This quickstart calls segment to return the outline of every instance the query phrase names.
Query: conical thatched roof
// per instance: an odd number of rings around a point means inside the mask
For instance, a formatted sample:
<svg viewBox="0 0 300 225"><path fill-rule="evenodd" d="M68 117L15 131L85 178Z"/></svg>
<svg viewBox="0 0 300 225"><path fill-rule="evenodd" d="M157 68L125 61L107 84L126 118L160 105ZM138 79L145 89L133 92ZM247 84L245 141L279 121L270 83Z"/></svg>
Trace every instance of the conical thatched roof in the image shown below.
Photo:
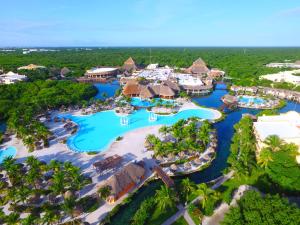
<svg viewBox="0 0 300 225"><path fill-rule="evenodd" d="M162 96L169 97L173 97L175 94L173 90L168 86L164 85L160 85L159 91L159 95Z"/></svg>
<svg viewBox="0 0 300 225"><path fill-rule="evenodd" d="M136 66L134 60L130 57L124 62L123 67L123 69L126 71L135 71L137 67Z"/></svg>
<svg viewBox="0 0 300 225"><path fill-rule="evenodd" d="M156 158L157 160L162 161L163 159L164 158L160 155L157 155Z"/></svg>
<svg viewBox="0 0 300 225"><path fill-rule="evenodd" d="M134 163L129 163L131 164L126 165L123 169L112 176L107 180L106 185L108 185L111 189L111 195L115 198L122 197L119 195L126 194L123 192L128 190L127 189L132 183L137 184L144 175L145 174L145 170L141 165Z"/></svg>
<svg viewBox="0 0 300 225"><path fill-rule="evenodd" d="M131 82L127 82L123 89L122 93L127 96L130 95L139 95L140 93L140 89L141 89L140 85L137 82L133 81L129 81Z"/></svg>
<svg viewBox="0 0 300 225"><path fill-rule="evenodd" d="M191 73L196 74L208 73L209 71L209 69L207 67L205 62L200 58L197 59L197 60L193 62L192 66L187 69L187 72Z"/></svg>
<svg viewBox="0 0 300 225"><path fill-rule="evenodd" d="M146 98L153 98L155 95L154 91L149 87L147 86L141 86L140 97L145 99Z"/></svg>
<svg viewBox="0 0 300 225"><path fill-rule="evenodd" d="M71 72L71 70L66 67L63 67L60 72L60 74L64 76L65 75Z"/></svg>

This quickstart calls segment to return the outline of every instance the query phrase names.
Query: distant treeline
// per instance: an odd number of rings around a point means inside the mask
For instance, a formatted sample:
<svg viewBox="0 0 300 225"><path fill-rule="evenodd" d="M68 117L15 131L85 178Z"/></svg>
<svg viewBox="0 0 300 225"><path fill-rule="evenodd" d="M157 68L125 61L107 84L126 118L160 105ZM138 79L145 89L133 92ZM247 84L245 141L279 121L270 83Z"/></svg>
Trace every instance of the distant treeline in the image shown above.
<svg viewBox="0 0 300 225"><path fill-rule="evenodd" d="M91 50L73 49L65 49L63 48L56 52L33 52L24 56L21 50L17 50L16 52L0 53L0 68L2 67L6 70L16 70L17 67L26 65L31 63L43 65L49 67L54 67L58 68L67 67L75 72L76 75L82 75L86 69L96 66L121 66L126 59L131 56L139 66L143 66L147 65L151 62L158 63L163 66L165 65L181 67L187 67L191 65L193 61L200 57L211 67L216 67L225 70L230 77L243 77L250 78L271 72L279 71L276 69L266 68L265 64L272 62L281 62L285 60L292 60L290 61L300 60L300 48L150 48L122 48L96 48Z"/></svg>

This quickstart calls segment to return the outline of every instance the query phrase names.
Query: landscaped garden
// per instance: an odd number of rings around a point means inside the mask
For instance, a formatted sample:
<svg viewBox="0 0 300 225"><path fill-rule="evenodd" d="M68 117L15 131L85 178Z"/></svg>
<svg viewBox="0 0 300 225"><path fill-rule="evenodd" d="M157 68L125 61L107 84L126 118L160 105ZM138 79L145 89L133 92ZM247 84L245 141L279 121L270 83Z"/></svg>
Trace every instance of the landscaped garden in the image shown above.
<svg viewBox="0 0 300 225"><path fill-rule="evenodd" d="M81 174L80 169L69 162L62 163L58 161L53 160L48 164L33 157L29 156L24 163L18 163L10 157L5 159L1 166L0 175L0 206L8 206L6 216L3 212L4 208L0 208L0 223L15 224L52 224L69 220L84 213L91 212L95 210L99 207L101 202L97 195L92 195L81 197L80 192L85 186L91 183L91 179Z"/></svg>

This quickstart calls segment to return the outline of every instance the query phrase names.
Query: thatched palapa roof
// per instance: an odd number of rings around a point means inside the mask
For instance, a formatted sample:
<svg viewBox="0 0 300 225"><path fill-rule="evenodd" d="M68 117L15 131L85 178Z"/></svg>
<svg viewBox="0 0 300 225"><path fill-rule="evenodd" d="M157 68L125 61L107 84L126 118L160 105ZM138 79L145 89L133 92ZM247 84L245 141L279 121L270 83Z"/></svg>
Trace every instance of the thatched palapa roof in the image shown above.
<svg viewBox="0 0 300 225"><path fill-rule="evenodd" d="M197 60L193 62L192 66L190 66L187 70L187 72L191 73L196 74L208 73L209 71L209 70L206 65L206 63L200 58L197 59Z"/></svg>
<svg viewBox="0 0 300 225"><path fill-rule="evenodd" d="M135 163L131 163L127 165L121 170L112 176L108 179L105 185L108 185L111 189L111 196L117 197L121 197L118 195L120 194L130 186L130 185L139 183L141 179L144 175L145 173L145 169L140 165Z"/></svg>
<svg viewBox="0 0 300 225"><path fill-rule="evenodd" d="M123 69L126 71L135 71L137 67L136 66L134 60L130 57L124 62L123 67Z"/></svg>
<svg viewBox="0 0 300 225"><path fill-rule="evenodd" d="M147 86L141 86L140 97L145 99L146 98L153 98L155 95L154 91L149 87Z"/></svg>
<svg viewBox="0 0 300 225"><path fill-rule="evenodd" d="M122 93L127 96L130 95L138 95L140 94L140 90L141 88L139 84L137 83L139 82L133 81L129 81L131 82L127 82L123 89Z"/></svg>

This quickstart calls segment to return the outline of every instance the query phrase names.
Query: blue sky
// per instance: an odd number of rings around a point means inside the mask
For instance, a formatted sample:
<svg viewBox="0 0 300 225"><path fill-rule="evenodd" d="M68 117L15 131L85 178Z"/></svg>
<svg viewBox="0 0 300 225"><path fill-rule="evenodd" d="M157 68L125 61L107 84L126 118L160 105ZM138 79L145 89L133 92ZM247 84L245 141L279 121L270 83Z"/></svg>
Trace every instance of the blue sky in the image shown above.
<svg viewBox="0 0 300 225"><path fill-rule="evenodd" d="M1 0L0 27L0 47L15 46L134 46L300 46L300 0L181 0L44 0Z"/></svg>

